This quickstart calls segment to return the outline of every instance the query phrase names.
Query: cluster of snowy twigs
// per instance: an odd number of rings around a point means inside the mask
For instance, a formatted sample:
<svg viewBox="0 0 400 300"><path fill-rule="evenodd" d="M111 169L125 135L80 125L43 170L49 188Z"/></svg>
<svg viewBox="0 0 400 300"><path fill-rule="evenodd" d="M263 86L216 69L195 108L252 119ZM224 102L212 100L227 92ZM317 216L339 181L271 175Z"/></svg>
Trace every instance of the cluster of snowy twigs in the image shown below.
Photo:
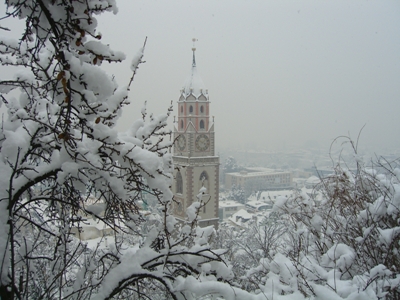
<svg viewBox="0 0 400 300"><path fill-rule="evenodd" d="M400 291L400 176L399 160L389 161L381 159L367 166L359 156L353 142L348 140L354 154L353 167L349 166L339 159L332 175L322 178L320 184L316 186L312 194L299 191L291 197L280 197L276 200L273 212L267 219L253 220L245 231L225 225L220 229L216 246L229 249L226 255L232 263L236 283L248 292L264 296L269 299L398 299Z"/></svg>

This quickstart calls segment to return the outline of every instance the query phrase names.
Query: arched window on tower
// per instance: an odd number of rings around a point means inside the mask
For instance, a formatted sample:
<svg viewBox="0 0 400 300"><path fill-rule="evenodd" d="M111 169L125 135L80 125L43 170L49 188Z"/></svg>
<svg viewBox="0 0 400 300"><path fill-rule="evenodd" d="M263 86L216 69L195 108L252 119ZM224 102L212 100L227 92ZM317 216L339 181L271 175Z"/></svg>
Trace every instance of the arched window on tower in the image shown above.
<svg viewBox="0 0 400 300"><path fill-rule="evenodd" d="M191 104L189 108L189 113L193 113L193 107Z"/></svg>
<svg viewBox="0 0 400 300"><path fill-rule="evenodd" d="M200 108L200 112L203 113L204 113L204 107L202 105Z"/></svg>
<svg viewBox="0 0 400 300"><path fill-rule="evenodd" d="M205 128L204 121L205 120L200 120L200 129L204 129Z"/></svg>
<svg viewBox="0 0 400 300"><path fill-rule="evenodd" d="M179 170L176 175L176 193L182 194L183 192L183 181L182 176Z"/></svg>
<svg viewBox="0 0 400 300"><path fill-rule="evenodd" d="M183 120L181 120L180 125L181 125L181 129L185 128L184 127L184 123Z"/></svg>
<svg viewBox="0 0 400 300"><path fill-rule="evenodd" d="M209 195L209 184L208 175L206 171L203 171L201 174L199 180L200 178L201 187L207 188L206 189L204 192L205 195ZM206 206L208 206L204 203L203 209L203 213L206 213ZM205 199L203 198L206 202L209 200L207 197Z"/></svg>

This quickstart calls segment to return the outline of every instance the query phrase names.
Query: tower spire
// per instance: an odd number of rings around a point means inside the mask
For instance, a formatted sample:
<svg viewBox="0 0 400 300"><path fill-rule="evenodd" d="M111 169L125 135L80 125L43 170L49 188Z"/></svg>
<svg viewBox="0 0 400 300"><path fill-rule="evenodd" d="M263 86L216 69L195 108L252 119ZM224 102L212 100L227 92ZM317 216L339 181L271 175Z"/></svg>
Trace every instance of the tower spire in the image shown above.
<svg viewBox="0 0 400 300"><path fill-rule="evenodd" d="M196 47L195 49L195 43L197 40L198 39L194 38L191 40L193 41L193 45L192 49L193 53L193 58L192 67L196 67L195 56Z"/></svg>
<svg viewBox="0 0 400 300"><path fill-rule="evenodd" d="M199 40L195 38L192 39L193 44L192 48L193 54L193 58L190 75L187 79L184 85L182 92L185 98L192 94L197 98L198 97L202 94L207 95L208 93L204 86L204 84L197 71L195 56L196 47L195 46L195 42Z"/></svg>

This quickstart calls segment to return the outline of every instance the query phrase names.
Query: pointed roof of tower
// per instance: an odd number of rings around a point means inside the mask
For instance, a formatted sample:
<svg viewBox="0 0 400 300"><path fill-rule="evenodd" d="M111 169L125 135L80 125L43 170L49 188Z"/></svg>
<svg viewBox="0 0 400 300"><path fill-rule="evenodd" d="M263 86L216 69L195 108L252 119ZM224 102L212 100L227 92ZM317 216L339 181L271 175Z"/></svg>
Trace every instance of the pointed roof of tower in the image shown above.
<svg viewBox="0 0 400 300"><path fill-rule="evenodd" d="M193 45L192 52L193 50L193 59L191 73L190 75L186 80L185 84L183 88L183 93L185 97L189 96L192 92L193 95L197 97L202 94L206 94L207 93L205 87L205 86L197 70L195 58L195 53L196 49ZM193 38L193 42L197 41Z"/></svg>

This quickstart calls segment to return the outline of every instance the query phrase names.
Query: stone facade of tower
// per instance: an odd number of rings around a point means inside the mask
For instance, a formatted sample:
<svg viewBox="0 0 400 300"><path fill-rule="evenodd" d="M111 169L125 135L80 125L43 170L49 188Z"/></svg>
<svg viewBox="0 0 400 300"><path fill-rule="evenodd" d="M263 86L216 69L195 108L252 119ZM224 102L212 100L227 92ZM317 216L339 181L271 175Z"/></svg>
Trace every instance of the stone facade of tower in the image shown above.
<svg viewBox="0 0 400 300"><path fill-rule="evenodd" d="M215 136L213 120L210 120L210 104L208 92L197 72L195 57L195 50L193 47L193 60L191 73L180 93L180 97L178 103L178 115L177 122L174 129L174 137L175 141L173 153L173 159L175 167L174 175L175 181L173 188L174 198L176 202L174 204L174 213L176 217L184 219L186 216L186 210L193 202L198 201L198 196L201 190L203 191L202 196L202 201L207 203L200 211L200 218L199 222L200 226L218 225L219 180L219 158L215 153Z"/></svg>

